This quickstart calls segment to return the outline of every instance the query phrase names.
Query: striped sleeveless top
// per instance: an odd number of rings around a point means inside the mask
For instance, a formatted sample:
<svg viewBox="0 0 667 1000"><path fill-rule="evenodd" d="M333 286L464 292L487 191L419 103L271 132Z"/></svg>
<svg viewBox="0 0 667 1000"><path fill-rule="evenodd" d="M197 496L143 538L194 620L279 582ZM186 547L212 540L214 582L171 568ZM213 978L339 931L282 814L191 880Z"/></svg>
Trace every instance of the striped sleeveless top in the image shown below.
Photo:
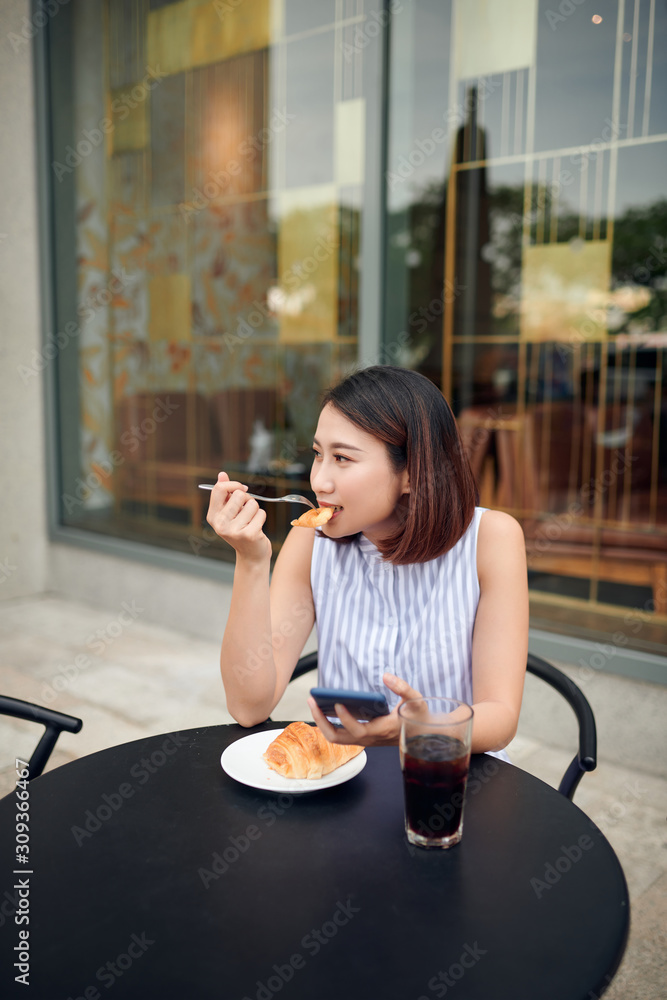
<svg viewBox="0 0 667 1000"><path fill-rule="evenodd" d="M391 710L401 700L381 683L385 670L404 679L423 695L442 696L472 703L472 635L480 592L476 562L478 529L484 508L476 508L471 525L456 545L444 555L424 563L397 565L384 561L374 544L362 535L351 544L341 545L316 533L311 566L311 582L316 614L319 680L321 686L374 691L386 695Z"/></svg>

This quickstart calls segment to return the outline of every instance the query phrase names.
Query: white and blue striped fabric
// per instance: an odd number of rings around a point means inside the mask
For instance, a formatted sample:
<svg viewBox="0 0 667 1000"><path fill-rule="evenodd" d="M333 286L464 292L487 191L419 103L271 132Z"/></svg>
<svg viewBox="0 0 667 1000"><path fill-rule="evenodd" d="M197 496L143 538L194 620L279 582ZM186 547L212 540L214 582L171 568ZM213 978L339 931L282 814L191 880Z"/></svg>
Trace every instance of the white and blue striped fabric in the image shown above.
<svg viewBox="0 0 667 1000"><path fill-rule="evenodd" d="M318 637L318 678L320 686L358 690L371 690L385 695L391 709L401 700L384 686L381 676L386 670L404 679L423 695L449 697L472 703L472 635L480 592L476 563L478 530L484 508L476 508L472 523L457 544L444 555L424 563L397 565L384 561L374 544L362 535L354 542L342 546L320 534L315 537L311 569L311 583L315 606Z"/></svg>

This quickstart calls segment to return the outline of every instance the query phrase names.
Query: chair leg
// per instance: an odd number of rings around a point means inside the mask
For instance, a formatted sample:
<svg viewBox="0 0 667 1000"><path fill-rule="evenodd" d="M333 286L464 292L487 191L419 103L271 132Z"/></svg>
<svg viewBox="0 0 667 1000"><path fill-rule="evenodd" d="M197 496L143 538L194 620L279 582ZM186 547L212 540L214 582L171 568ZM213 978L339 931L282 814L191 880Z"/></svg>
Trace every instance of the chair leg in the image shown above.
<svg viewBox="0 0 667 1000"><path fill-rule="evenodd" d="M41 775L60 735L60 730L48 726L47 727L30 759L29 766L29 781Z"/></svg>

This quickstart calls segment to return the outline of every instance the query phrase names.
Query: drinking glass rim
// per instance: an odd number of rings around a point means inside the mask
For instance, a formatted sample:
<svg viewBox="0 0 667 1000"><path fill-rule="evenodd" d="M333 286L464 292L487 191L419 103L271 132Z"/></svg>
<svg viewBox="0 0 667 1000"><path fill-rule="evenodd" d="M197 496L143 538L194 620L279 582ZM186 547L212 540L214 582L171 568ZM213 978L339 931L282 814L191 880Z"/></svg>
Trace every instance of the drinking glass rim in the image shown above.
<svg viewBox="0 0 667 1000"><path fill-rule="evenodd" d="M413 698L405 699L398 707L398 712L399 718L403 721L419 724L418 719L406 719L403 710L404 706L408 706L420 701L427 702L447 702L454 706L453 712L460 708L468 708L469 714L467 717L459 719L452 723L448 722L438 722L432 721L426 724L444 726L465 724L471 721L474 716L474 710L472 706L466 702L444 696L422 696Z"/></svg>

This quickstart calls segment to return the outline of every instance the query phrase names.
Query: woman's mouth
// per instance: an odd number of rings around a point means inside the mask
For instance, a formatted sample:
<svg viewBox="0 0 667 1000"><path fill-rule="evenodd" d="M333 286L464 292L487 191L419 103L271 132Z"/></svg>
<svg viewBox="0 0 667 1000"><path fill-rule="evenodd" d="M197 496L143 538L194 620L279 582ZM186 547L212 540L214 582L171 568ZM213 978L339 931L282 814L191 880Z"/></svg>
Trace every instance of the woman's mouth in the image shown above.
<svg viewBox="0 0 667 1000"><path fill-rule="evenodd" d="M319 506L333 509L333 513L330 521L334 519L343 508L343 507L339 505L329 504L331 503L318 502Z"/></svg>

